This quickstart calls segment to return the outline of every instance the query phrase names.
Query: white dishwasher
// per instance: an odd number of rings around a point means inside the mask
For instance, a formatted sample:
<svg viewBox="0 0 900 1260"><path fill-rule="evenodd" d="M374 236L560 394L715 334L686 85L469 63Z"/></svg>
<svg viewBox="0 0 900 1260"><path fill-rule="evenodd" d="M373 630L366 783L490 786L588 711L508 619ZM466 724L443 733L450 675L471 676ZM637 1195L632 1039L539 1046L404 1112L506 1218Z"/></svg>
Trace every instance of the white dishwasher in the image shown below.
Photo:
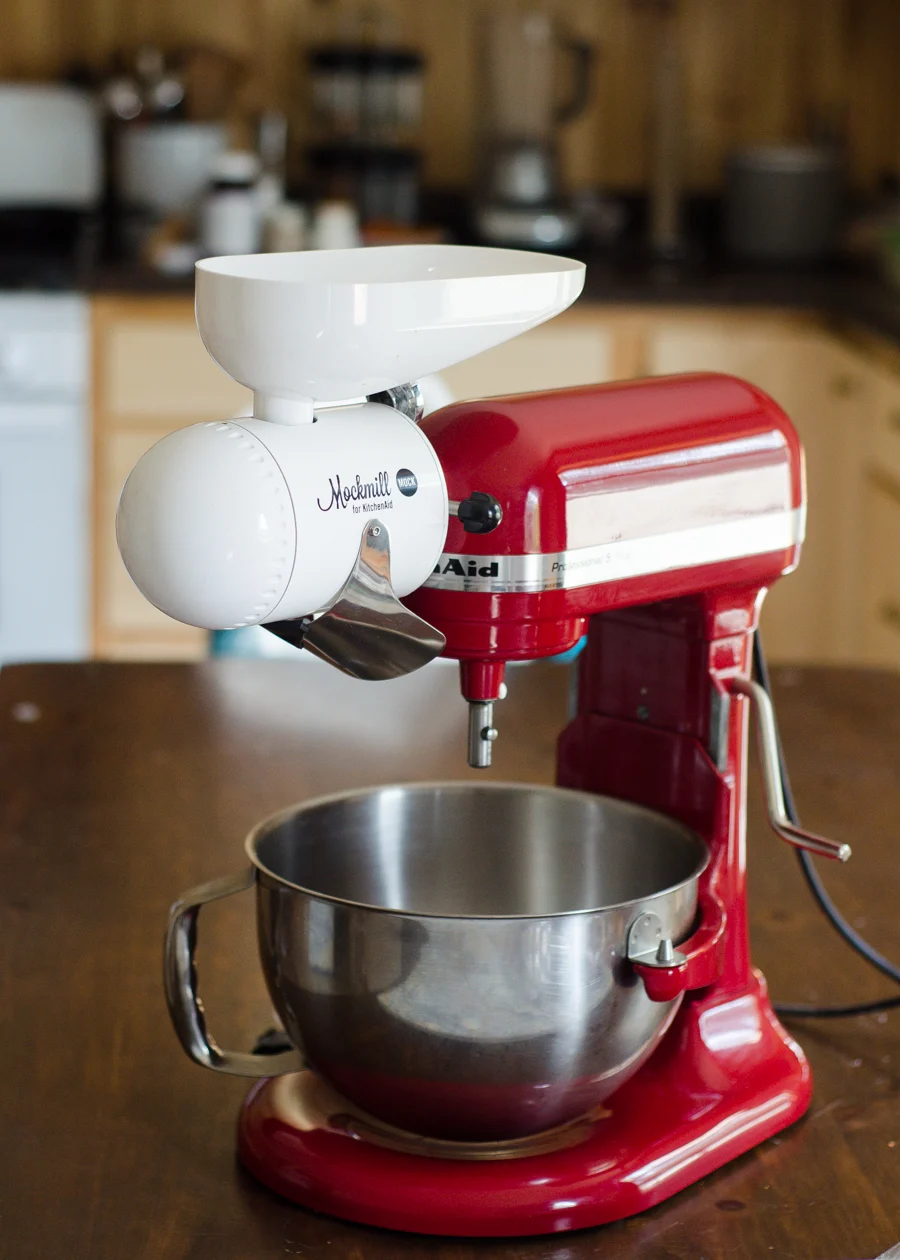
<svg viewBox="0 0 900 1260"><path fill-rule="evenodd" d="M89 321L87 300L75 294L0 293L0 663L77 659L89 655L90 537L89 500Z"/></svg>

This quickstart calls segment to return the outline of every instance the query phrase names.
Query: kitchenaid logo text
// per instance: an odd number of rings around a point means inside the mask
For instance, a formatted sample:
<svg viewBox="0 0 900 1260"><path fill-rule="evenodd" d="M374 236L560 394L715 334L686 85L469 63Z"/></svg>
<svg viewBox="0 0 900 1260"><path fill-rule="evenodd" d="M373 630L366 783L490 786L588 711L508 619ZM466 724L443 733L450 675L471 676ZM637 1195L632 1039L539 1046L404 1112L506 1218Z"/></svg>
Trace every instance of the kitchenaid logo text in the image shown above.
<svg viewBox="0 0 900 1260"><path fill-rule="evenodd" d="M385 471L380 471L373 481L363 482L359 473L349 485L343 485L339 474L329 480L329 494L325 496L325 502L321 497L316 499L320 511L327 512L333 508L342 509L350 507L353 513L360 514L364 509L368 511L392 509L393 505L390 498L392 492L389 474Z"/></svg>
<svg viewBox="0 0 900 1260"><path fill-rule="evenodd" d="M489 578L495 578L499 576L499 565L497 559L486 564L479 565L476 560L463 557L451 557L446 560L443 556L433 570L433 576L452 574L459 577L468 578L482 577Z"/></svg>

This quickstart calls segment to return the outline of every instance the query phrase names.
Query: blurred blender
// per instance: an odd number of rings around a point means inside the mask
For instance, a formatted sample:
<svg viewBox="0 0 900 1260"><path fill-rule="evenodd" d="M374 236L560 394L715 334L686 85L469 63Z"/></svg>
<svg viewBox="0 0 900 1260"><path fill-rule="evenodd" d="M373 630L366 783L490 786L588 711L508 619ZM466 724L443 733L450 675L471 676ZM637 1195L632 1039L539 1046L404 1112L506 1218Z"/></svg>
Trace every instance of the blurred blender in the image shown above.
<svg viewBox="0 0 900 1260"><path fill-rule="evenodd" d="M581 235L578 214L560 195L558 164L558 129L581 114L589 98L593 49L583 42L561 35L549 10L541 5L502 4L492 8L483 18L482 76L485 103L478 194L474 210L476 235L487 242L524 247L567 248ZM560 83L568 80L565 98Z"/></svg>
<svg viewBox="0 0 900 1260"><path fill-rule="evenodd" d="M308 60L314 138L307 155L313 190L324 201L344 200L353 203L363 224L409 227L418 220L421 153L419 148L425 62L421 54L400 41L391 15L377 6L341 9L334 17L339 28L331 40L309 49Z"/></svg>

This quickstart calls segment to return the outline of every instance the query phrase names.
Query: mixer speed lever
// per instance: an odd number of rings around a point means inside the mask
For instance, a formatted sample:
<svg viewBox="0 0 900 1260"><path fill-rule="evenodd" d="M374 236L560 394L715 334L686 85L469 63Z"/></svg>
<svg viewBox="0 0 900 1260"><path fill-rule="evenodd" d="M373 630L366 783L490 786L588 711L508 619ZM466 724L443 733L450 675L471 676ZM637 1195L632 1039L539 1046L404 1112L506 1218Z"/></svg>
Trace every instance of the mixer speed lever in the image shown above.
<svg viewBox="0 0 900 1260"><path fill-rule="evenodd" d="M851 856L851 847L845 843L839 843L806 831L793 825L787 816L780 774L777 731L772 703L764 688L754 681L738 678L731 681L731 691L750 699L756 721L758 747L768 814L771 827L780 837L793 846L829 858L845 861Z"/></svg>

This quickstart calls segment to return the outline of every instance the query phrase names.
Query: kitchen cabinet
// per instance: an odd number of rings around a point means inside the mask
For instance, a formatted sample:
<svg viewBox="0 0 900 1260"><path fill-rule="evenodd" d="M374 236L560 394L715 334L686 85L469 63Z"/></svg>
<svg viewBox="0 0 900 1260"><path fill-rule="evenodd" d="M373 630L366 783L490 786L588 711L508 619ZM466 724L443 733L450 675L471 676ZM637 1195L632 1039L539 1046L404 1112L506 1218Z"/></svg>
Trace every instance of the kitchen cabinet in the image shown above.
<svg viewBox="0 0 900 1260"><path fill-rule="evenodd" d="M220 419L247 409L251 394L232 380L209 359L197 332L190 298L147 298L96 298L93 304L94 587L94 653L100 657L118 659L197 659L207 652L207 633L173 621L150 604L132 583L119 556L115 538L115 511L122 485L135 462L152 444L174 429L200 421Z"/></svg>
<svg viewBox="0 0 900 1260"><path fill-rule="evenodd" d="M880 468L900 485L900 375L894 375L883 369L876 368L871 371L873 401L869 452L871 465Z"/></svg>
<svg viewBox="0 0 900 1260"><path fill-rule="evenodd" d="M861 595L860 624L861 628L860 659L866 663L900 669L900 371L881 366L871 371L873 404L862 480Z"/></svg>
<svg viewBox="0 0 900 1260"><path fill-rule="evenodd" d="M590 310L587 314L577 310L562 314L550 323L531 330L514 339L443 371L441 375L455 397L461 399L562 388L611 380L618 377L614 319Z"/></svg>
<svg viewBox="0 0 900 1260"><path fill-rule="evenodd" d="M873 388L866 359L812 319L767 312L753 313L721 312L663 318L649 333L645 363L650 374L698 370L721 371L745 378L768 392L793 420L805 448L808 500L807 535L798 569L775 584L765 599L760 623L768 655L774 660L813 663L859 660L861 631L859 613L863 475Z"/></svg>
<svg viewBox="0 0 900 1260"><path fill-rule="evenodd" d="M862 658L869 663L900 667L900 516L900 485L871 469L866 480L865 523L867 534L873 543L864 570L862 610Z"/></svg>

